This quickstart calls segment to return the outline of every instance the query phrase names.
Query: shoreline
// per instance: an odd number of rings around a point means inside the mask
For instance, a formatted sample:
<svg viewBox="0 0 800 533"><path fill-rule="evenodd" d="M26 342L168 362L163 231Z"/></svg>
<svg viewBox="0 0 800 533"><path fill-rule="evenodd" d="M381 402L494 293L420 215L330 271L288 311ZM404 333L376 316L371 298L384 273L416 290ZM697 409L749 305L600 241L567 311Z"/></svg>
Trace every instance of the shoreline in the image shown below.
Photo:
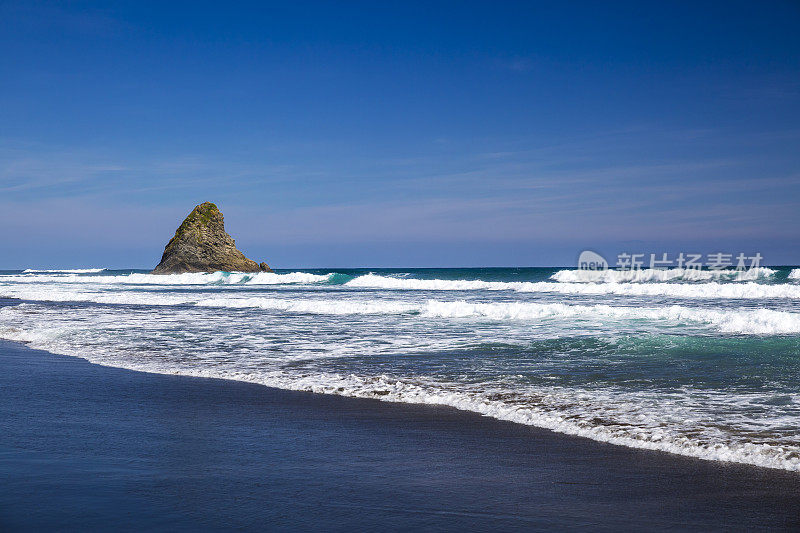
<svg viewBox="0 0 800 533"><path fill-rule="evenodd" d="M0 428L5 435L0 454L4 482L0 492L0 525L4 528L99 528L115 517L126 516L126 528L294 529L407 528L455 529L459 528L540 529L563 528L729 529L763 528L790 529L800 527L800 476L792 472L704 460L655 451L628 448L492 418L446 406L407 404L276 389L256 384L219 379L155 374L93 364L83 359L36 350L12 341L0 341Z"/></svg>
<svg viewBox="0 0 800 533"><path fill-rule="evenodd" d="M790 466L774 464L763 459L753 460L747 457L725 458L726 454L717 450L713 452L697 447L693 449L680 449L668 448L650 441L641 441L620 437L610 437L575 427L542 423L518 415L513 408L492 406L488 408L470 398L460 401L449 400L429 402L425 399L421 401L413 396L396 398L388 395L330 392L336 388L323 385L308 387L294 387L292 382L277 385L241 376L222 376L200 372L180 371L176 372L164 371L102 363L78 355L50 352L46 349L29 347L25 341L17 341L0 338L0 342L10 342L62 357L72 357L94 365L148 374L228 381L251 384L279 391L299 392L317 395L324 395L394 404L427 406L454 409L458 411L524 426L557 434L630 449L635 449L706 461L755 467L793 473L800 479L800 470L796 458ZM4 304L0 298L0 307ZM387 383L388 389L393 387Z"/></svg>

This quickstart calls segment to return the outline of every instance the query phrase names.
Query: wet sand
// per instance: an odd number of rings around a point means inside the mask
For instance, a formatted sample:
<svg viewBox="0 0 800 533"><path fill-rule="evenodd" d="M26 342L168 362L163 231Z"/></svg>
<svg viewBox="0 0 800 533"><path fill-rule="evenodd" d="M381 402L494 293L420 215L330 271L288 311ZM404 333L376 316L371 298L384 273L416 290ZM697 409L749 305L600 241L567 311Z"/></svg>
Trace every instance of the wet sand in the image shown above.
<svg viewBox="0 0 800 533"><path fill-rule="evenodd" d="M0 530L265 530L576 530L800 530L800 474L682 457L664 453L630 449L496 420L446 407L408 405L279 390L241 382L151 374L98 366L79 359L33 350L19 344L0 341Z"/></svg>

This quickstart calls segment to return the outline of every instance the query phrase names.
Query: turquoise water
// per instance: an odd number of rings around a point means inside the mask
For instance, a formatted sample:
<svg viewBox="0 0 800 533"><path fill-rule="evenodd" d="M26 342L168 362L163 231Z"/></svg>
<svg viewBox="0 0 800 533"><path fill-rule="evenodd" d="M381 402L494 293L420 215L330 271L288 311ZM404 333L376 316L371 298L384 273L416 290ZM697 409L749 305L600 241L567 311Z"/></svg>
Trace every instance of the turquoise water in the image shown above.
<svg viewBox="0 0 800 533"><path fill-rule="evenodd" d="M0 271L0 297L14 300L0 311L0 337L103 364L148 371L238 379L278 387L405 402L445 404L499 418L622 445L800 471L800 269L785 267L738 273L701 271L585 272L561 268L465 269L324 269L252 274L226 273L153 276L143 271Z"/></svg>

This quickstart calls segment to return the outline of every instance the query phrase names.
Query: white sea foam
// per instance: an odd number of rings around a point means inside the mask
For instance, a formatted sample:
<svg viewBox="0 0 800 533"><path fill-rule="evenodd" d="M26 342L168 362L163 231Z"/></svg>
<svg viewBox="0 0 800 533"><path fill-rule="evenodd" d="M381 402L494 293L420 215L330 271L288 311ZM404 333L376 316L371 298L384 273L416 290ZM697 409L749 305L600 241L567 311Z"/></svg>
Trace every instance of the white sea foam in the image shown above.
<svg viewBox="0 0 800 533"><path fill-rule="evenodd" d="M336 315L406 314L419 311L419 306L410 303L398 301L353 300L331 299L309 299L297 300L255 297L249 298L211 298L198 301L197 305L201 307L232 308L254 308L274 310L297 313Z"/></svg>
<svg viewBox="0 0 800 533"><path fill-rule="evenodd" d="M158 276L147 274L31 273L0 276L0 296L34 301L0 309L0 338L29 342L35 347L86 358L95 363L148 371L242 380L277 387L413 403L444 404L498 418L633 447L660 450L703 458L800 471L800 434L795 430L800 398L794 379L773 373L781 364L794 373L794 366L780 358L796 349L800 320L800 283L777 284L764 273L759 282L725 279L679 279L512 282L474 280L418 279L409 276L366 274L338 286L338 274L217 273ZM755 376L776 381L748 397L747 387L731 387L750 367L735 370L743 353L752 352L745 364L766 360L769 368ZM585 362L613 376L623 375L627 381L584 381ZM700 373L683 378L673 358L685 356L671 341L686 349L686 363L701 365ZM716 357L735 356L718 369L699 352L710 338ZM560 376L569 376L569 386L545 386ZM647 370L624 370L641 357ZM83 302L103 304L62 306L46 302ZM753 336L790 335L765 341ZM800 268L789 276L800 280Z"/></svg>
<svg viewBox="0 0 800 533"><path fill-rule="evenodd" d="M329 298L306 298L300 299L240 296L210 297L203 294L164 294L157 292L74 292L49 289L15 290L0 287L0 297L11 297L31 301L90 302L108 304L164 306L187 305L205 307L243 309L248 308L325 315L383 315L414 314L426 318L463 319L479 319L536 323L550 319L647 321L672 326L684 324L709 326L722 333L746 335L783 335L800 333L800 313L763 309L708 309L674 305L659 307L626 307L622 306L524 302L473 302L462 300L451 301L429 300L414 302L406 301Z"/></svg>
<svg viewBox="0 0 800 533"><path fill-rule="evenodd" d="M657 282L628 283L618 280L611 282L571 281L512 282L471 280L422 279L365 274L346 282L343 287L349 289L371 289L417 291L513 291L527 293L549 293L571 295L659 296L684 299L800 299L800 285L794 283L770 284L741 281L737 283L710 281L699 283ZM211 286L244 285L248 286L307 285L318 285L331 282L336 273L322 274L295 272L283 274L267 273L217 273L193 273L165 275L137 274L100 276L65 274L55 275L49 274L0 275L0 285L40 284L54 286L69 284L108 286L122 285L185 286ZM796 269L789 274L791 279L800 279L800 269ZM553 276L566 272L571 276L578 271L561 271Z"/></svg>
<svg viewBox="0 0 800 533"><path fill-rule="evenodd" d="M101 268L90 268L86 269L26 269L22 272L26 274L33 273L69 273L73 274L88 273L98 273L103 271L107 269Z"/></svg>
<svg viewBox="0 0 800 533"><path fill-rule="evenodd" d="M664 425L661 416L650 422L638 406L642 405L642 398L618 398L612 393L597 395L595 391L554 389L534 391L526 402L524 393L512 393L512 402L494 398L504 396L496 390L486 391L453 388L450 384L421 379L412 381L384 375L362 376L317 371L312 375L286 371L282 369L238 370L218 365L188 367L156 360L146 361L105 354L96 346L80 346L63 342L63 333L54 328L34 331L0 327L0 338L29 343L32 347L81 358L99 364L149 372L244 381L278 388L416 404L445 405L502 420L549 429L561 433L629 447L667 452L709 460L735 462L791 471L800 471L800 446L724 441L716 430L700 439L693 433L687 434ZM628 407L635 407L629 416L639 424L615 423L610 414L623 415ZM596 414L604 414L606 423L598 424L594 422ZM594 406L614 409L605 413Z"/></svg>
<svg viewBox="0 0 800 533"><path fill-rule="evenodd" d="M724 333L748 335L775 335L800 333L800 313L761 309L751 310L747 309L725 310L703 309L675 306L652 308L630 307L616 307L605 305L586 305L544 304L523 302L503 303L471 303L462 301L450 302L428 301L421 313L425 316L453 318L486 318L496 320L514 320L533 321L550 318L608 319L664 321L677 325L686 323L707 324Z"/></svg>
<svg viewBox="0 0 800 533"><path fill-rule="evenodd" d="M800 280L800 268L795 268L797 269L792 269L788 275L788 279L799 280Z"/></svg>
<svg viewBox="0 0 800 533"><path fill-rule="evenodd" d="M536 285L532 282L494 282L478 280L453 280L431 279L401 278L371 274L367 274L355 278L347 282L345 286L353 288L367 288L401 290L428 290L432 291L445 290L453 291L482 290L520 290L526 287Z"/></svg>
<svg viewBox="0 0 800 533"><path fill-rule="evenodd" d="M61 284L70 283L108 285L214 285L237 284L258 285L309 284L327 282L334 274L320 275L303 272L294 272L283 274L265 272L253 273L230 273L226 272L204 273L189 273L160 275L136 273L121 275L91 276L65 275L37 275L33 272L25 276L6 275L0 276L0 282L11 283L54 283Z"/></svg>
<svg viewBox="0 0 800 533"><path fill-rule="evenodd" d="M364 288L394 290L447 291L511 291L537 293L551 293L571 295L601 295L608 294L628 296L660 296L690 299L710 299L714 298L735 299L800 299L800 286L792 284L731 283L708 282L695 284L685 283L627 283L615 282L611 283L567 282L505 282L495 281L398 278L367 273L348 282L344 285L351 288Z"/></svg>
<svg viewBox="0 0 800 533"><path fill-rule="evenodd" d="M184 296L173 294L163 294L156 292L110 292L86 290L66 290L58 288L33 286L5 287L0 286L0 298L13 298L22 300L42 302L87 302L105 304L164 306L195 304L199 298L195 295L188 295Z"/></svg>
<svg viewBox="0 0 800 533"><path fill-rule="evenodd" d="M692 282L714 280L749 281L774 276L775 270L764 267L758 267L749 270L737 271L728 269L716 270L703 270L679 268L667 269L606 270L580 270L574 269L558 271L550 277L555 281L575 283L642 283L676 281L688 281Z"/></svg>

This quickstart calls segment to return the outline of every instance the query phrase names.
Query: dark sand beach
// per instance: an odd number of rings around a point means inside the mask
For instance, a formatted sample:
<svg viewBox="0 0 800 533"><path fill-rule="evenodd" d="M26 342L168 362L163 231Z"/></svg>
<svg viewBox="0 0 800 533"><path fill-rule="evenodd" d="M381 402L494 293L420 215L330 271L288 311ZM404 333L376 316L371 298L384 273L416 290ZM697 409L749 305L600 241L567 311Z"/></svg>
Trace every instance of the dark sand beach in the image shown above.
<svg viewBox="0 0 800 533"><path fill-rule="evenodd" d="M20 344L1 342L0 347L0 530L282 530L622 530L797 530L800 526L800 474L629 449L491 419L445 407L407 405L279 390L240 382L150 374L94 365L79 359L32 350Z"/></svg>

